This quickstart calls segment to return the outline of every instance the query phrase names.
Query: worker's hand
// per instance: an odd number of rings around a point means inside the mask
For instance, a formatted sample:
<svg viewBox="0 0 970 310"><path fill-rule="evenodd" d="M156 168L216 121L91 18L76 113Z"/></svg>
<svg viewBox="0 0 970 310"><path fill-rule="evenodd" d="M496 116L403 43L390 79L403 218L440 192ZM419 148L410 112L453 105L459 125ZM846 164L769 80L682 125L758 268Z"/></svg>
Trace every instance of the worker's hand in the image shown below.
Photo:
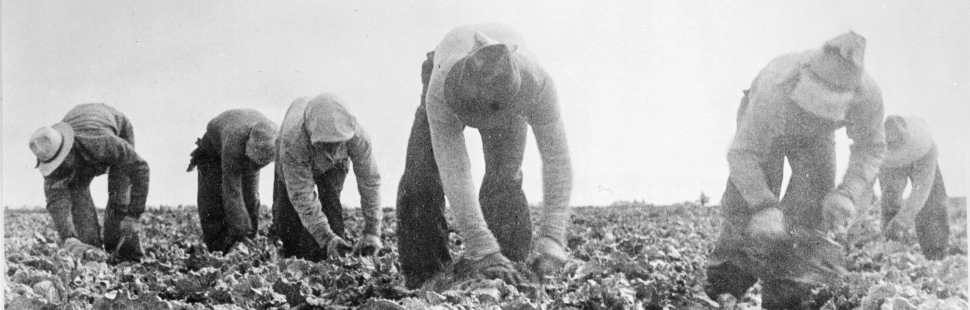
<svg viewBox="0 0 970 310"><path fill-rule="evenodd" d="M113 253L118 255L122 258L128 260L138 260L142 257L144 252L138 234L141 228L138 218L126 216L122 218L122 219L118 227L119 239L119 243L115 249L110 249Z"/></svg>
<svg viewBox="0 0 970 310"><path fill-rule="evenodd" d="M789 237L786 226L783 212L775 206L771 206L763 209L754 214L748 224L746 230L749 235L757 240L774 241L784 240Z"/></svg>
<svg viewBox="0 0 970 310"><path fill-rule="evenodd" d="M847 229L848 224L855 220L857 213L855 206L850 198L838 192L831 192L825 196L822 202L823 214L824 219L830 230L839 233L844 233Z"/></svg>
<svg viewBox="0 0 970 310"><path fill-rule="evenodd" d="M338 236L333 236L327 243L326 249L327 253L329 259L337 259L341 257L345 256L353 251L353 248L350 243L349 243L342 238Z"/></svg>
<svg viewBox="0 0 970 310"><path fill-rule="evenodd" d="M366 256L375 255L383 246L380 237L372 234L365 234L358 242L355 247L354 253L355 255Z"/></svg>
<svg viewBox="0 0 970 310"><path fill-rule="evenodd" d="M105 261L108 257L107 253L100 248L82 242L78 239L72 237L65 240L62 246L70 254L75 257L95 261Z"/></svg>
<svg viewBox="0 0 970 310"><path fill-rule="evenodd" d="M514 285L524 282L523 276L515 269L510 260L508 260L501 252L497 252L471 262L470 265L475 272L491 279L501 279L509 284Z"/></svg>
<svg viewBox="0 0 970 310"><path fill-rule="evenodd" d="M551 238L543 236L538 239L534 244L532 252L528 265L538 275L542 276L561 271L569 260L569 257L562 245Z"/></svg>

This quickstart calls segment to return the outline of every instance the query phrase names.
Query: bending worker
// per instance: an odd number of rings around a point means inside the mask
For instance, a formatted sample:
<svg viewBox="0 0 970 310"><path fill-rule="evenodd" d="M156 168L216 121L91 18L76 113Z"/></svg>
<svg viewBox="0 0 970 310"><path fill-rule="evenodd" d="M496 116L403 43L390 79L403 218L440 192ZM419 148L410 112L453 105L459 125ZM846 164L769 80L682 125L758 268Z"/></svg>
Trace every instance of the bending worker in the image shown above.
<svg viewBox="0 0 970 310"><path fill-rule="evenodd" d="M220 251L226 254L236 242L249 243L256 235L258 229L259 207L260 203L258 194L259 174L260 170L275 159L275 146L278 133L277 125L260 112L250 109L233 109L221 113L208 123L206 133L195 143L199 146L193 151L188 171L192 171L194 167L198 166L198 208L204 243L210 251Z"/></svg>
<svg viewBox="0 0 970 310"><path fill-rule="evenodd" d="M709 258L707 294L714 299L725 293L739 298L760 278L763 282L763 306L767 309L797 308L814 297L810 291L826 281L837 279L843 270L832 257L844 258L842 251L824 252L822 247L798 243L796 236L823 235L830 230L842 230L857 214L855 203L869 195L885 152L885 141L882 123L883 107L880 89L863 68L865 39L852 31L829 40L819 49L784 55L773 60L758 75L745 95L738 112L738 129L728 153L730 175L722 201L724 221L719 239ZM841 184L835 185L836 161L834 131L845 126L848 137L853 140L848 166ZM784 198L779 199L786 157L792 172ZM826 300L815 300L815 306L820 307ZM810 264L823 259L831 264Z"/></svg>
<svg viewBox="0 0 970 310"><path fill-rule="evenodd" d="M145 208L149 182L149 165L135 152L133 127L128 118L114 108L102 103L89 103L79 105L70 110L60 123L38 129L30 139L30 148L37 157L38 167L45 180L44 188L47 201L47 207L64 248L75 255L95 259L105 259L106 255L102 248L117 254L121 259L138 260L143 254L138 234L139 226L138 221ZM93 178L108 173L108 189L109 197L105 212L103 235L89 187Z"/></svg>
<svg viewBox="0 0 970 310"><path fill-rule="evenodd" d="M315 97L300 98L292 103L283 120L277 145L277 156L274 186L273 221L272 229L282 242L284 255L315 261L342 256L353 250L359 254L370 255L376 254L382 248L381 235L382 212L379 193L380 179L369 136L353 115L346 109L341 99L331 94L322 94ZM350 247L345 232L340 192L352 162L361 198L361 209L365 219L362 235L355 247Z"/></svg>
<svg viewBox="0 0 970 310"><path fill-rule="evenodd" d="M400 182L397 205L400 260L407 287L416 288L445 271L453 264L448 251L448 225L444 217L445 195L453 209L457 229L465 241L465 251L460 262L470 268L457 268L490 278L500 278L510 283L521 281L522 277L512 266L511 261L525 261L531 257L530 264L542 273L560 269L568 258L564 249L572 176L568 149L555 86L552 79L524 47L525 41L509 27L493 24L460 26L448 33L423 65L424 95L415 115L408 147L405 172ZM538 232L534 238L529 206L523 191L521 166L526 142L527 126L532 126L543 162L544 204ZM475 192L463 132L466 126L478 129L483 141L486 171L478 196Z"/></svg>
<svg viewBox="0 0 970 310"><path fill-rule="evenodd" d="M887 141L887 152L879 176L882 198L882 219L884 234L890 239L899 239L915 226L916 233L922 252L927 259L936 260L941 259L945 256L950 232L947 211L947 196L942 177L937 162L937 148L930 133L929 126L923 119L915 117L903 117L894 115L886 117L885 126ZM908 181L912 184L912 189L908 198L903 201L902 196Z"/></svg>

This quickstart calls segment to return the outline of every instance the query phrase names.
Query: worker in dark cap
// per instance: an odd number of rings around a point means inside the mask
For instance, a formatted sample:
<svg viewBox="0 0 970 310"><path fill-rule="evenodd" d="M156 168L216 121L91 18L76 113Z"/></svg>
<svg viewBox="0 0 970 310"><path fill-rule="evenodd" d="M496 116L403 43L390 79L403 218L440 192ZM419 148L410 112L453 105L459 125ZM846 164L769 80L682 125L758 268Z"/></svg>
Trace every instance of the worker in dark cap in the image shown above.
<svg viewBox="0 0 970 310"><path fill-rule="evenodd" d="M278 133L277 125L260 112L250 109L233 109L221 113L208 123L206 132L196 143L198 147L191 155L191 160L188 171L198 166L198 186L197 201L204 242L209 250L227 253L237 243L251 243L258 229L259 208L260 202L258 193L259 173L261 169L275 159L275 146Z"/></svg>

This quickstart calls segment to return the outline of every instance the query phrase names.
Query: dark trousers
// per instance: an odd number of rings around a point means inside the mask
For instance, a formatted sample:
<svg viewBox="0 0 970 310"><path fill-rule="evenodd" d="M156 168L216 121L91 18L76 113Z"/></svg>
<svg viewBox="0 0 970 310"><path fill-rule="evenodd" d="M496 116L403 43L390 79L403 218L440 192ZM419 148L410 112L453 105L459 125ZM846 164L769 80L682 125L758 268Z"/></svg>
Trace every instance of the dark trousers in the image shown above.
<svg viewBox="0 0 970 310"><path fill-rule="evenodd" d="M800 266L801 262L809 260L814 254L810 247L777 247L761 245L748 237L744 231L748 222L754 214L733 183L729 179L722 201L722 208L725 217L720 236L709 259L707 293L712 299L725 292L740 298L760 277L765 289L763 296L764 308L771 309L798 308L802 297L810 295L811 284L799 282L793 279L804 279L809 270ZM769 156L762 159L761 168L766 178L769 188L776 196L780 196L785 158L789 161L792 172L785 195L779 204L788 227L796 227L806 230L821 230L823 224L821 202L825 195L834 189L835 179L835 159L834 140L829 136L788 136L776 140ZM786 250L771 250L777 248Z"/></svg>
<svg viewBox="0 0 970 310"><path fill-rule="evenodd" d="M915 228L921 249L925 257L932 260L941 259L945 256L949 238L949 227L947 211L947 197L941 173L937 165L930 194L924 206L917 214L915 220ZM896 215L905 202L902 196L909 177L914 174L915 164L896 168L882 168L879 178L882 192L882 221L884 228Z"/></svg>
<svg viewBox="0 0 970 310"><path fill-rule="evenodd" d="M241 182L237 184L223 184L223 173L221 163L217 161L198 163L198 188L197 199L199 216L204 242L210 251L228 252L235 242L240 241L243 237L254 238L258 229L259 207L258 185L259 181L259 170L247 171L241 175ZM238 208L230 209L223 202L223 186L232 186L239 187L242 193L245 209ZM232 233L240 230L233 227L246 227L237 221L248 221L253 229L246 236L239 236Z"/></svg>
<svg viewBox="0 0 970 310"><path fill-rule="evenodd" d="M98 173L95 169L79 168L69 186L71 207L69 210L49 210L55 220L55 226L65 226L58 223L58 219L64 219L72 221L77 239L87 244L103 248L110 253L116 249L121 237L119 229L122 220L126 211L126 205L127 201L119 202L117 197L128 197L121 192L130 191L130 185L124 182L109 182L109 189L117 192L109 200L106 207L103 232L99 221L96 209L90 191L90 184ZM137 259L141 257L140 241L137 235L135 235L136 240L126 240L125 244L119 249L118 253L122 258ZM58 229L62 239L69 237L61 233L62 229Z"/></svg>
<svg viewBox="0 0 970 310"><path fill-rule="evenodd" d="M405 171L399 184L396 211L398 219L398 237L401 267L408 288L417 288L445 266L451 259L448 250L449 232L445 214L445 198L433 151L427 115L422 95L422 102L416 111L407 149ZM531 248L532 229L528 204L522 188L522 177L521 166L526 141L527 125L524 120L504 128L480 129L486 165L486 171L479 195L479 199L484 218L506 257L514 261L524 261ZM423 75L430 76L431 66L426 62ZM426 93L428 83L425 79L424 85Z"/></svg>
<svg viewBox="0 0 970 310"><path fill-rule="evenodd" d="M281 166L277 163L274 180L273 230L283 244L282 250L285 257L293 257L305 259L311 261L321 261L327 258L326 250L318 244L316 240L303 225L298 213L290 201L283 176ZM345 229L343 217L343 208L339 198L348 170L347 163L343 162L321 174L313 176L322 210L327 219L331 229L336 235L345 238Z"/></svg>

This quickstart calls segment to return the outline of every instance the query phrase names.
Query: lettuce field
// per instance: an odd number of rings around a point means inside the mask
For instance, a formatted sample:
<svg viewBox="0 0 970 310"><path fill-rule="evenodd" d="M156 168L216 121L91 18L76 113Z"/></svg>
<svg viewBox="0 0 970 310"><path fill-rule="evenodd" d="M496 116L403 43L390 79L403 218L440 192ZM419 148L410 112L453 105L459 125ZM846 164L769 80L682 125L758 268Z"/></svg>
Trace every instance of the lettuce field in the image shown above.
<svg viewBox="0 0 970 310"><path fill-rule="evenodd" d="M618 203L613 206L574 208L567 247L575 261L554 277L540 278L529 273L523 264L517 265L532 281L518 286L508 285L499 280L461 279L438 291L406 290L397 265L394 210L386 210L383 240L385 247L374 257L350 257L318 263L280 257L275 244L265 236L270 219L268 210L264 210L256 245L226 254L206 252L201 242L198 215L194 208L166 208L146 212L141 219L145 257L140 263L79 260L58 249L56 233L45 210L6 210L4 218L5 304L7 309L510 309L760 309L760 288L758 284L740 299L708 297L703 292L705 261L718 235L721 220L718 207L704 207L690 203L668 206ZM951 254L941 261L927 261L920 253L914 237L900 242L887 242L878 236L878 207L866 214L843 241L849 260L843 286L830 288L832 297L822 309L967 309L968 283L966 199L954 199L950 205L951 227ZM362 224L358 210L347 210L347 236L356 241ZM454 235L452 249L457 256L462 250L460 236Z"/></svg>

